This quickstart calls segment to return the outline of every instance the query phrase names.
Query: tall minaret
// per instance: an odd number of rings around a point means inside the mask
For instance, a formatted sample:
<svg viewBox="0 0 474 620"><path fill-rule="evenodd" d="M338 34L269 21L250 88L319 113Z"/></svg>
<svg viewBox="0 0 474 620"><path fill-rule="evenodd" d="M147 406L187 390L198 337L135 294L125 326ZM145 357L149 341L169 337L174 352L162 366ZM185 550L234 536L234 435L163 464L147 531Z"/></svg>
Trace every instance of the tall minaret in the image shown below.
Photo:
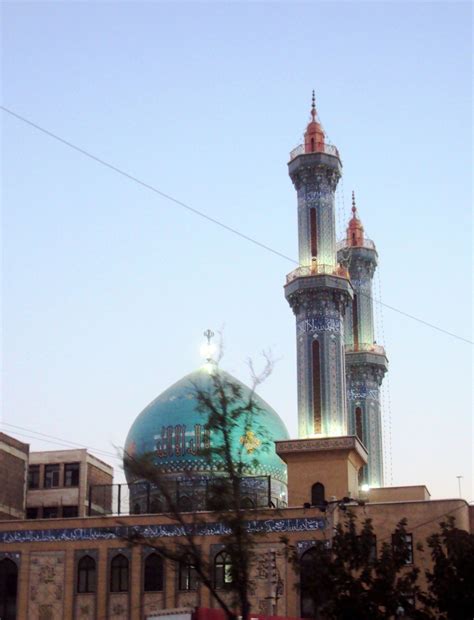
<svg viewBox="0 0 474 620"><path fill-rule="evenodd" d="M375 243L364 236L364 229L358 216L353 192L352 197L352 217L347 228L346 238L338 244L338 259L349 271L354 296L345 317L346 370L349 425L349 434L356 434L368 450L368 464L359 471L359 482L374 487L383 486L383 458L380 399L380 386L388 367L388 363L384 348L374 342L374 320L372 294L372 282L378 259Z"/></svg>
<svg viewBox="0 0 474 620"><path fill-rule="evenodd" d="M345 309L353 297L347 270L337 265L334 197L342 166L338 151L334 146L326 144L324 131L317 117L313 90L311 117L304 136L304 143L291 152L289 165L289 174L297 191L298 212L299 266L286 277L285 295L296 317L299 438L346 435L348 430L347 415L343 318Z"/></svg>

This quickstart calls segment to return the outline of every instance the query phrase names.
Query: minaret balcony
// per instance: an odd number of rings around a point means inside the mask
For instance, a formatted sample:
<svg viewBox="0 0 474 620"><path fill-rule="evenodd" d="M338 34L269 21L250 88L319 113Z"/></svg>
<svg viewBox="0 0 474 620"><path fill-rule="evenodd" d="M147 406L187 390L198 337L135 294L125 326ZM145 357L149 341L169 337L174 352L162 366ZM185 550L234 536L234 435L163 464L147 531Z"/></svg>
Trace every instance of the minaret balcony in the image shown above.
<svg viewBox="0 0 474 620"><path fill-rule="evenodd" d="M375 372L381 382L388 369L388 361L384 347L375 343L359 343L353 344L345 345L345 352L346 368L352 369L356 368L372 368Z"/></svg>
<svg viewBox="0 0 474 620"><path fill-rule="evenodd" d="M384 347L375 343L360 343L356 344L345 345L345 353L353 353L366 352L373 353L386 356L386 353Z"/></svg>
<svg viewBox="0 0 474 620"><path fill-rule="evenodd" d="M327 275L334 276L346 279L349 279L349 271L343 266L339 264L335 266L333 265L319 264L315 263L308 266L300 266L291 272L286 277L286 284L288 284L299 278L310 277L320 275Z"/></svg>
<svg viewBox="0 0 474 620"><path fill-rule="evenodd" d="M359 241L356 245L351 243L348 239L345 238L337 242L336 247L337 251L344 249L358 248L359 247L372 250L376 250L375 244L372 240L365 238L360 243Z"/></svg>
<svg viewBox="0 0 474 620"><path fill-rule="evenodd" d="M327 143L317 142L314 147L314 151L307 152L305 148L305 144L301 144L294 148L290 153L290 162L300 155L310 155L318 152L337 157L340 160L340 156L338 150L335 146Z"/></svg>

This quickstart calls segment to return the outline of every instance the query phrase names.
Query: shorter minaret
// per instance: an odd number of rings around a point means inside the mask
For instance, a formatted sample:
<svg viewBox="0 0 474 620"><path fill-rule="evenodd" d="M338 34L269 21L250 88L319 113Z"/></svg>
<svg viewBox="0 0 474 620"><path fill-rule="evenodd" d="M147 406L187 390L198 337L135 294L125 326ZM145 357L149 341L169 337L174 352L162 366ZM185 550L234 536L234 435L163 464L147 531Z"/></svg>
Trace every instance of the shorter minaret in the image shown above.
<svg viewBox="0 0 474 620"><path fill-rule="evenodd" d="M388 367L388 363L384 348L376 344L374 334L374 319L372 289L372 281L377 264L378 256L374 242L364 237L364 229L358 215L353 191L352 196L352 217L347 228L346 238L338 243L338 261L348 269L354 293L352 301L346 312L344 329L345 339L345 358L348 412L348 433L356 435L368 450L368 464L359 471L359 483L375 487L383 486L383 453L381 420L380 387Z"/></svg>

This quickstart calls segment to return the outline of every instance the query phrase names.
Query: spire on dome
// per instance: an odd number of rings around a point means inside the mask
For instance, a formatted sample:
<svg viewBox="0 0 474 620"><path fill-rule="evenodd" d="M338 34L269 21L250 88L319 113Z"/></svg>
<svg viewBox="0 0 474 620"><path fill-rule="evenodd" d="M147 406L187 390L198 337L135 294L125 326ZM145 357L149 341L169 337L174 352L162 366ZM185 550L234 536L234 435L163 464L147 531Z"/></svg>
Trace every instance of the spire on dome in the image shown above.
<svg viewBox="0 0 474 620"><path fill-rule="evenodd" d="M212 340L215 335L213 331L208 328L203 334L207 341L201 347L201 354L205 359L206 365L215 364L215 361L213 357L216 351L216 347Z"/></svg>
<svg viewBox="0 0 474 620"><path fill-rule="evenodd" d="M356 192L352 191L352 217L348 224L347 231L347 246L364 246L364 229L360 220L357 215L357 210L355 198L355 193Z"/></svg>
<svg viewBox="0 0 474 620"><path fill-rule="evenodd" d="M315 96L315 92L313 89L312 94L312 107L311 111L312 121L314 122L316 119L316 115Z"/></svg>
<svg viewBox="0 0 474 620"><path fill-rule="evenodd" d="M318 119L315 100L315 92L313 89L312 94L311 119L307 126L304 136L305 144L305 153L324 152L325 135L321 125Z"/></svg>

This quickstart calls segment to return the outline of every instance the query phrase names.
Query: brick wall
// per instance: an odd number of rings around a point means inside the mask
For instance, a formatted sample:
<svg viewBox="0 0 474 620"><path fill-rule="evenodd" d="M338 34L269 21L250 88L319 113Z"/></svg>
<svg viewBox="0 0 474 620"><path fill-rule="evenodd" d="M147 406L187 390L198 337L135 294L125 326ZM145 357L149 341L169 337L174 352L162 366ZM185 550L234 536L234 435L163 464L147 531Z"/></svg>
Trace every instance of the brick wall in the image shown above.
<svg viewBox="0 0 474 620"><path fill-rule="evenodd" d="M107 473L98 467L90 463L87 463L87 477L89 485L93 485L112 484L113 478L111 474Z"/></svg>
<svg viewBox="0 0 474 620"><path fill-rule="evenodd" d="M26 481L28 462L29 446L3 433L0 433L0 519L19 519L24 518Z"/></svg>
<svg viewBox="0 0 474 620"><path fill-rule="evenodd" d="M107 472L103 469L88 462L87 465L87 491L89 494L89 487L97 485L109 485L100 490L96 490L91 498L92 502L91 509L91 514L110 513L112 508L113 494L112 484L113 482L113 474ZM88 503L88 496L86 500Z"/></svg>

